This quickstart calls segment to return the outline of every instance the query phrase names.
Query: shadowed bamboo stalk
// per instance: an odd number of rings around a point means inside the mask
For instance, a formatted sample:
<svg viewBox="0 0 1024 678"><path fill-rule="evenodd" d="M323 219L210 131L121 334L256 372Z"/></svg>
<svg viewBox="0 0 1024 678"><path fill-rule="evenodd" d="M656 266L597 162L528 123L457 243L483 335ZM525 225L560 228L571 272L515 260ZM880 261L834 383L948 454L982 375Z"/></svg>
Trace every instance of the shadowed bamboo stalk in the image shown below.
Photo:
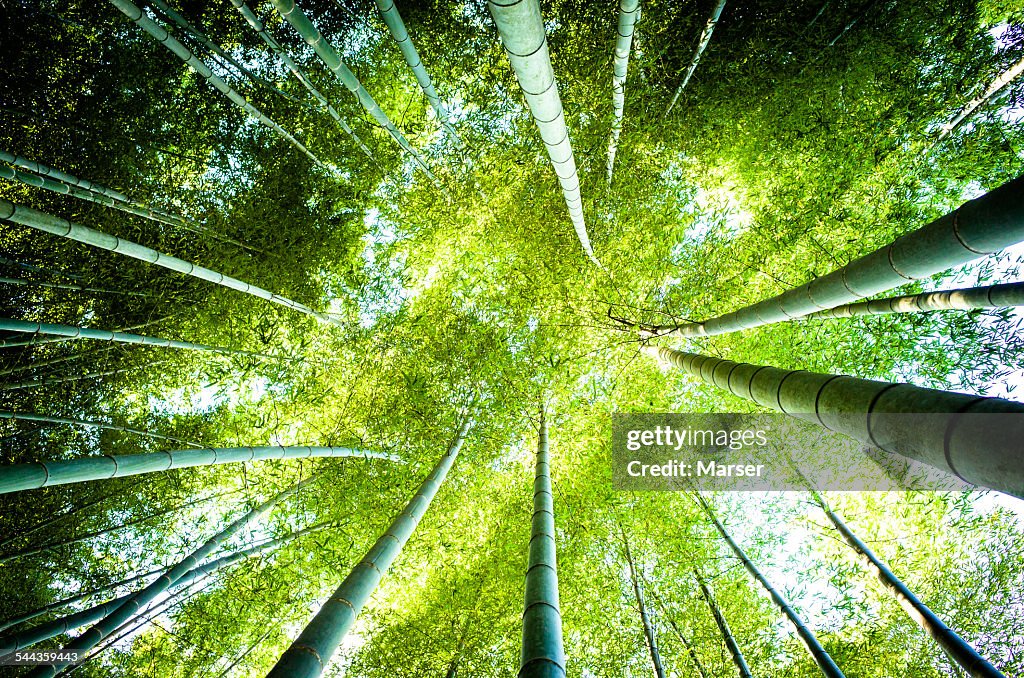
<svg viewBox="0 0 1024 678"><path fill-rule="evenodd" d="M268 460L353 457L372 458L399 461L392 455L379 452L341 447L281 446L261 446L255 447L214 448L179 450L128 455L102 455L63 461L38 462L0 466L0 494L56 485L114 478L195 466L205 466Z"/></svg>
<svg viewBox="0 0 1024 678"><path fill-rule="evenodd" d="M915 280L926 278L1015 244L1024 239L1024 177L1019 177L976 199L968 201L952 212L826 275L773 297L730 313L701 322L645 328L650 331L685 336L710 336L772 324L804 316L881 293Z"/></svg>
<svg viewBox="0 0 1024 678"><path fill-rule="evenodd" d="M992 82L983 94L967 103L958 115L951 121L943 126L940 135L932 145L932 148L940 144L951 135L978 110L992 100L1009 84L1024 73L1024 57L1011 66Z"/></svg>
<svg viewBox="0 0 1024 678"><path fill-rule="evenodd" d="M467 418L450 447L425 480L409 503L325 603L268 674L268 678L313 678L320 676L351 627L359 613L412 534L447 475L457 456L472 422Z"/></svg>
<svg viewBox="0 0 1024 678"><path fill-rule="evenodd" d="M133 428L115 425L96 421L52 416L23 412L0 411L0 419L20 420L59 424L75 425L100 428L118 431L181 444L196 448L204 448L201 444L173 437Z"/></svg>
<svg viewBox="0 0 1024 678"><path fill-rule="evenodd" d="M257 109L222 79L213 73L209 67L163 28L151 19L134 4L128 0L108 0L126 15L130 20L149 34L158 42L162 44L232 102L265 126L286 140L307 156L317 165L333 174L334 170L325 164L292 135Z"/></svg>
<svg viewBox="0 0 1024 678"><path fill-rule="evenodd" d="M242 292L289 308L314 317L322 321L340 326L344 324L328 315L315 311L304 305L250 284L215 271L163 253L148 247L134 243L70 221L0 199L0 218L48 233L130 257L186 275L194 277Z"/></svg>
<svg viewBox="0 0 1024 678"><path fill-rule="evenodd" d="M117 201L126 202L132 202L127 196L120 192L77 177L70 174L4 151L0 151L0 160L9 163L33 173L44 176L65 184L93 193L100 194Z"/></svg>
<svg viewBox="0 0 1024 678"><path fill-rule="evenodd" d="M702 594L710 609L722 636L726 646L741 678L753 678L744 656L723 615L709 587L697 568L693 568L694 574Z"/></svg>
<svg viewBox="0 0 1024 678"><path fill-rule="evenodd" d="M613 76L613 120L609 142L607 166L607 182L610 186L612 182L614 164L623 122L625 99L625 86L627 77L629 56L636 22L640 13L639 0L620 0L620 9L618 17L616 45L614 51Z"/></svg>
<svg viewBox="0 0 1024 678"><path fill-rule="evenodd" d="M596 265L601 266L594 253L585 224L579 178L556 80L550 58L539 0L516 0L509 2L488 0L488 8L497 27L500 38L522 90L559 182L573 226L585 253Z"/></svg>
<svg viewBox="0 0 1024 678"><path fill-rule="evenodd" d="M971 288L930 292L847 304L830 309L806 315L802 319L846 318L855 316L897 314L944 310L966 310L1024 306L1024 283L1018 282Z"/></svg>
<svg viewBox="0 0 1024 678"><path fill-rule="evenodd" d="M296 78L313 96L322 107L326 109L342 130L346 132L356 143L366 156L375 162L373 154L358 135L341 116L335 108L313 84L309 77L270 33L266 29L264 25L246 4L241 0L231 0L232 4L243 16L247 22L259 35L264 42L279 58Z"/></svg>
<svg viewBox="0 0 1024 678"><path fill-rule="evenodd" d="M74 374L51 377L41 377L37 379L26 380L19 382L0 384L0 391L8 391L35 388L88 379L118 375L140 369L148 369L169 362L169 360L159 360L148 362L142 365L131 366L106 370L93 371L83 374Z"/></svg>
<svg viewBox="0 0 1024 678"><path fill-rule="evenodd" d="M894 597L907 614L930 636L940 645L947 655L974 678L1005 678L1004 674L986 660L968 643L947 625L929 608L914 595L909 589L849 528L838 515L834 513L819 493L811 489L811 495L847 544L855 551L862 561L881 583Z"/></svg>
<svg viewBox="0 0 1024 678"><path fill-rule="evenodd" d="M686 74L683 80L675 92L673 97L665 113L665 117L669 114L687 85L697 67L703 53L710 42L715 28L720 18L726 4L726 0L718 0L704 29L697 47Z"/></svg>
<svg viewBox="0 0 1024 678"><path fill-rule="evenodd" d="M53 289L60 289L76 291L102 293L145 298L150 299L157 298L150 294L141 292L123 290L115 290L99 288L94 288L71 284L50 283L46 282L13 278L0 277L0 283L20 286L39 287Z"/></svg>
<svg viewBox="0 0 1024 678"><path fill-rule="evenodd" d="M374 0L393 38L398 45L406 62L412 70L421 89L426 97L438 120L447 133L455 140L461 142L454 129L449 122L447 113L442 105L429 74L423 65L422 60L407 31L401 16L392 0Z"/></svg>
<svg viewBox="0 0 1024 678"><path fill-rule="evenodd" d="M620 523L619 528L624 548L630 580L634 595L640 614L643 631L654 670L655 678L665 678L665 673L651 621L639 582L636 567L632 555L629 543L624 530Z"/></svg>
<svg viewBox="0 0 1024 678"><path fill-rule="evenodd" d="M112 350L116 346L105 346L85 351L76 352L46 360L37 361L27 364L18 365L0 370L0 376L4 376L33 370L79 359L100 353L104 353Z"/></svg>
<svg viewBox="0 0 1024 678"><path fill-rule="evenodd" d="M134 617L146 606L154 601L199 566L200 562L244 529L265 515L280 502L295 494L315 479L307 478L280 492L232 522L168 570L160 577L139 591L129 596L90 628L68 643L64 650L88 651L115 632L117 628ZM39 678L54 676L60 665L38 667L27 675Z"/></svg>
<svg viewBox="0 0 1024 678"><path fill-rule="evenodd" d="M823 374L740 363L648 345L645 352L740 397L840 433L883 450L907 457L954 475L967 482L1024 498L1024 460L1019 442L1024 437L1024 404L1012 401L832 374Z"/></svg>
<svg viewBox="0 0 1024 678"><path fill-rule="evenodd" d="M343 63L337 52L297 6L294 0L271 0L278 11L314 50L331 71L346 88L355 95L361 105L391 136L403 150L407 152L421 170L435 182L436 178L423 160L360 82L353 72Z"/></svg>
<svg viewBox="0 0 1024 678"><path fill-rule="evenodd" d="M563 678L566 674L558 585L552 487L550 475L550 454L547 419L542 408L535 469L532 528L529 549L528 569L526 574L521 660L518 678Z"/></svg>
<svg viewBox="0 0 1024 678"><path fill-rule="evenodd" d="M814 634L747 556L722 525L705 499L694 492L694 497L707 517L712 523L723 539L748 572L765 590L794 627L798 636L823 674L828 678L844 678L844 674L821 645Z"/></svg>

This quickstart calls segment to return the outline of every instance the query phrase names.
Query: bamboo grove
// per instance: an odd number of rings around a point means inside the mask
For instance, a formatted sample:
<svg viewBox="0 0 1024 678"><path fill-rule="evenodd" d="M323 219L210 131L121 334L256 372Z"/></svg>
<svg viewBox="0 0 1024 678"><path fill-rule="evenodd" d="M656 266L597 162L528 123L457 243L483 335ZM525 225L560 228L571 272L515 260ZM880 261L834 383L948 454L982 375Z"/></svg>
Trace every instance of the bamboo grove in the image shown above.
<svg viewBox="0 0 1024 678"><path fill-rule="evenodd" d="M1024 206L1024 7L1004 0L833 1L435 0L25 0L0 6L0 663L24 652L75 650L81 661L6 667L14 675L150 676L747 677L1024 676L1024 344L1021 321ZM780 413L874 463L892 487L882 492L841 492L798 475L796 492L627 492L612 485L612 416L618 413ZM922 490L903 483L913 473L940 474L974 489Z"/></svg>

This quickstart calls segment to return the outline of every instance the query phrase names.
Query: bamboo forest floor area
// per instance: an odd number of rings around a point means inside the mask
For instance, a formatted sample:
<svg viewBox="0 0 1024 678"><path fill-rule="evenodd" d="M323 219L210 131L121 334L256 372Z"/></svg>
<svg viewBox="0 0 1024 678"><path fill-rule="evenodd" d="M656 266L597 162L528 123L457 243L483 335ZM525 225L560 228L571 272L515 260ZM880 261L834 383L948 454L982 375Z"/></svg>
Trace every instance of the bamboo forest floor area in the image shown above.
<svg viewBox="0 0 1024 678"><path fill-rule="evenodd" d="M0 12L0 675L109 677L598 678L1024 677L1024 5L1014 0L254 0L7 0ZM672 463L646 463L643 479L623 474L620 452L673 445L626 421L677 421L724 416L803 427L831 481L807 472L788 452L743 452L741 468L772 470L766 485L695 484ZM851 486L855 466L880 477L881 487Z"/></svg>

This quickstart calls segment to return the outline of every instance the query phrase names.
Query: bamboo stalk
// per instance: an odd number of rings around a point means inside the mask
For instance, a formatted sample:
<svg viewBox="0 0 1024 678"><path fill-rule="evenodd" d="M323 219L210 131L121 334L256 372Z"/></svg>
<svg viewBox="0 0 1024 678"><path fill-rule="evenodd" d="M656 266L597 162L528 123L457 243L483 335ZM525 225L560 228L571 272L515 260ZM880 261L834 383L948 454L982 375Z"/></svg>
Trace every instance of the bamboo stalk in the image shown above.
<svg viewBox="0 0 1024 678"><path fill-rule="evenodd" d="M665 672L650 618L639 583L636 569L629 543L624 530L620 523L619 528L623 543L631 584L640 614L642 627L653 667L655 678L665 678Z"/></svg>
<svg viewBox="0 0 1024 678"><path fill-rule="evenodd" d="M653 598L675 634L687 652L695 666L699 678L708 678L708 675L693 646L683 633L674 620L669 614L663 602L654 587L648 581L648 589L652 594Z"/></svg>
<svg viewBox="0 0 1024 678"><path fill-rule="evenodd" d="M666 118L672 110L696 69L703 53L710 42L715 28L720 18L726 4L726 0L718 0L704 29L693 57L683 80L675 92L673 97L665 113Z"/></svg>
<svg viewBox="0 0 1024 678"><path fill-rule="evenodd" d="M114 190L39 163L4 151L0 151L0 160L9 163L33 173L44 176L65 184L93 193L100 194L117 201L131 203L131 199L121 192Z"/></svg>
<svg viewBox="0 0 1024 678"><path fill-rule="evenodd" d="M613 120L609 142L607 168L607 185L612 183L614 164L623 122L625 99L625 86L627 77L629 57L636 23L640 13L639 0L620 0L617 29L617 37L614 52L613 75Z"/></svg>
<svg viewBox="0 0 1024 678"><path fill-rule="evenodd" d="M1008 85L1014 80L1024 74L1024 57L1011 66L992 82L983 94L967 103L959 114L951 121L942 127L941 133L932 146L933 148L941 143L950 136L966 122L974 113L992 100Z"/></svg>
<svg viewBox="0 0 1024 678"><path fill-rule="evenodd" d="M753 678L744 656L723 615L714 598L712 591L696 567L693 571L703 597L710 609L732 659L738 671L740 678Z"/></svg>
<svg viewBox="0 0 1024 678"><path fill-rule="evenodd" d="M142 368L149 368L169 362L169 360L157 360L140 365L114 369L94 371L83 374L75 374L52 377L42 377L38 379L26 380L19 382L0 384L0 391L10 391L41 387L81 380L119 375Z"/></svg>
<svg viewBox="0 0 1024 678"><path fill-rule="evenodd" d="M160 440L164 440L202 449L203 445L194 442L129 427L119 426L102 422L72 418L58 417L25 412L0 411L0 419L20 420L59 424L66 424L100 428L134 434Z"/></svg>
<svg viewBox="0 0 1024 678"><path fill-rule="evenodd" d="M830 309L803 316L805 320L832 318L844 318L857 316L911 313L946 310L966 310L1024 306L1024 283L1019 282L988 286L922 293L847 304Z"/></svg>
<svg viewBox="0 0 1024 678"><path fill-rule="evenodd" d="M153 299L153 295L141 292L116 290L86 287L78 285L68 284L51 283L39 281L30 281L22 279L0 277L0 283L21 286L28 286L55 289L113 294L146 298Z"/></svg>

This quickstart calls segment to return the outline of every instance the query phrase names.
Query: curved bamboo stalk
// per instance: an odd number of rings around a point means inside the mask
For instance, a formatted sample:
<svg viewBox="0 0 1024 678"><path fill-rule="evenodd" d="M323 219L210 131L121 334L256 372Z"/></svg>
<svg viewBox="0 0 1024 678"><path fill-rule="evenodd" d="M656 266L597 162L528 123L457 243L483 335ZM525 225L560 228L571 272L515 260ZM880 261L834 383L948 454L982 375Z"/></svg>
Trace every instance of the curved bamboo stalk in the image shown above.
<svg viewBox="0 0 1024 678"><path fill-rule="evenodd" d="M231 0L233 6L240 12L247 22L259 35L264 42L281 60L290 71L318 102L321 107L325 108L341 129L351 137L368 158L376 162L372 153L355 131L348 124L326 98L313 84L308 76L268 31L252 10L241 0Z"/></svg>
<svg viewBox="0 0 1024 678"><path fill-rule="evenodd" d="M488 0L488 9L497 27L499 35L538 129L559 182L573 226L585 253L596 265L601 266L594 253L585 224L579 178L555 76L552 68L539 0L516 0L507 3Z"/></svg>
<svg viewBox="0 0 1024 678"><path fill-rule="evenodd" d="M213 73L209 67L163 28L151 19L134 4L128 0L108 0L126 15L130 20L149 34L194 70L204 79L245 112L286 140L307 156L317 165L333 174L334 170L324 163L292 135L249 103L236 91L222 79Z"/></svg>
<svg viewBox="0 0 1024 678"><path fill-rule="evenodd" d="M450 447L425 480L409 503L325 603L268 674L268 678L314 678L320 675L351 627L359 613L412 534L453 464L471 424L467 418Z"/></svg>
<svg viewBox="0 0 1024 678"><path fill-rule="evenodd" d="M804 320L832 318L844 318L857 316L911 313L944 310L966 310L1024 306L1024 283L1018 282L971 288L930 292L847 304L803 316Z"/></svg>
<svg viewBox="0 0 1024 678"><path fill-rule="evenodd" d="M107 479L195 466L205 466L268 460L351 457L372 458L399 461L396 457L385 453L341 447L285 446L188 449L128 455L102 455L63 461L38 462L0 466L0 494L65 484Z"/></svg>
<svg viewBox="0 0 1024 678"><path fill-rule="evenodd" d="M741 678L753 678L744 656L723 615L715 600L712 592L697 568L695 567L693 571L703 597L707 603L717 624L726 646Z"/></svg>
<svg viewBox="0 0 1024 678"><path fill-rule="evenodd" d="M675 92L673 97L669 105L666 110L665 115L667 117L676 103L695 71L701 58L702 54L710 42L715 28L720 18L726 4L726 0L718 0L704 29L697 47L686 74L683 80Z"/></svg>
<svg viewBox="0 0 1024 678"><path fill-rule="evenodd" d="M34 388L81 380L118 375L142 368L149 368L169 362L169 360L157 360L140 365L108 370L102 370L79 374L65 375L53 377L42 377L38 379L26 380L14 383L0 384L0 391L7 391Z"/></svg>
<svg viewBox="0 0 1024 678"><path fill-rule="evenodd" d="M1013 401L839 375L823 374L740 363L648 345L646 352L699 378L767 408L786 413L884 450L908 457L956 476L968 483L1024 498L1024 465L1019 441L1024 439L1024 404ZM996 422L989 417L967 417L974 414L1005 415Z"/></svg>
<svg viewBox="0 0 1024 678"><path fill-rule="evenodd" d="M208 556L242 530L262 517L281 501L295 494L315 479L308 478L293 485L257 506L205 541L202 545L172 567L163 575L119 604L91 627L67 644L65 650L73 649L82 652L90 650L109 636L146 606L182 580ZM60 665L38 667L27 675L48 678L55 675Z"/></svg>
<svg viewBox="0 0 1024 678"><path fill-rule="evenodd" d="M1014 80L1024 74L1024 57L1011 66L992 82L983 94L967 103L958 115L951 121L943 126L939 136L933 144L932 148L940 144L955 132L977 111L991 101L1008 85Z"/></svg>
<svg viewBox="0 0 1024 678"><path fill-rule="evenodd" d="M715 515L707 501L698 494L694 493L695 498L707 517L712 523L723 539L748 572L765 590L794 627L798 636L823 674L828 678L845 678L842 672L819 642L814 634L780 594L775 589L732 538Z"/></svg>
<svg viewBox="0 0 1024 678"><path fill-rule="evenodd" d="M100 428L134 434L150 438L168 441L186 445L192 447L202 449L203 445L193 442L129 427L119 426L102 422L72 418L59 417L23 412L0 411L0 419L20 420L59 424L75 425Z"/></svg>
<svg viewBox="0 0 1024 678"><path fill-rule="evenodd" d="M344 64L335 50L319 31L296 5L295 0L271 0L278 11L293 27L314 50L321 59L344 86L355 95L361 105L380 125L384 127L401 148L409 154L420 169L432 180L438 181L424 161L363 86L351 70Z"/></svg>
<svg viewBox="0 0 1024 678"><path fill-rule="evenodd" d="M550 475L550 454L547 419L542 408L535 469L532 528L526 577L521 660L518 678L562 678L566 675L558 585L552 487Z"/></svg>
<svg viewBox="0 0 1024 678"><path fill-rule="evenodd" d="M647 328L656 332L689 336L710 336L767 325L804 316L878 294L915 280L926 278L1024 241L1024 177L1018 177L976 199L968 201L952 212L824 276L763 301L702 322Z"/></svg>
<svg viewBox="0 0 1024 678"><path fill-rule="evenodd" d="M623 543L631 583L636 603L640 613L643 631L654 670L655 678L665 678L665 672L655 636L654 631L640 585L635 564L632 555L629 543L624 530L620 523L619 528Z"/></svg>
<svg viewBox="0 0 1024 678"><path fill-rule="evenodd" d="M936 641L949 656L971 676L978 678L1005 678L1004 674L986 660L968 643L947 625L929 608L914 595L909 589L849 528L838 515L834 513L819 493L811 489L813 498L845 541L880 582L887 588L907 614L930 636Z"/></svg>
<svg viewBox="0 0 1024 678"><path fill-rule="evenodd" d="M607 184L611 184L616 153L622 128L625 100L625 86L627 77L629 56L636 22L640 13L639 0L620 0L620 9L618 17L616 45L614 51L613 78L613 120L608 150L607 173Z"/></svg>
<svg viewBox="0 0 1024 678"><path fill-rule="evenodd" d="M461 140L449 122L449 117L442 104L431 79L414 44L407 31L393 0L376 0L376 5L389 31L401 50L406 62L412 70L419 85L435 114L439 122L448 134L455 140L461 143Z"/></svg>
<svg viewBox="0 0 1024 678"><path fill-rule="evenodd" d="M0 330L22 333L62 336L77 339L92 339L111 342L208 352L226 355L250 357L276 361L291 360L290 358L236 349L207 345L203 344L121 332L56 324L36 323L5 318L0 318ZM4 342L0 340L0 347L4 347Z"/></svg>
<svg viewBox="0 0 1024 678"><path fill-rule="evenodd" d="M289 308L314 317L321 321L344 327L343 323L323 313L315 311L304 305L242 281L149 248L58 217L0 199L0 218L48 233L144 261L174 271L233 289Z"/></svg>

